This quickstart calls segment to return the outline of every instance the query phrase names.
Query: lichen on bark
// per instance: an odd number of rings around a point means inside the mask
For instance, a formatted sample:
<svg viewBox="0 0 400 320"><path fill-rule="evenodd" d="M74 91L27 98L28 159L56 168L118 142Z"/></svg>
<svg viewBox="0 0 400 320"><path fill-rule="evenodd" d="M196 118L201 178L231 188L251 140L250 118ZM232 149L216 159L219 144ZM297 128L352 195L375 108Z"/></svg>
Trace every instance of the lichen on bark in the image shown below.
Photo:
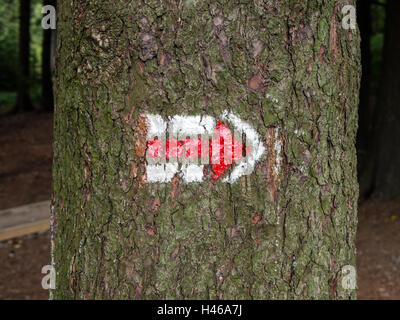
<svg viewBox="0 0 400 320"><path fill-rule="evenodd" d="M56 222L54 260L57 276L54 298L169 299L301 299L354 298L356 293L341 286L341 267L354 264L357 197L355 142L360 64L358 31L340 29L340 9L344 1L184 1L174 2L145 0L128 2L88 1L58 2L58 50L55 82L54 211ZM262 138L267 151L252 173L229 185L220 181L186 184L177 176L168 184L146 183L144 147L146 129L141 118L144 113L159 114L165 119L175 115L208 115L217 119L225 109L231 110L255 128Z"/></svg>

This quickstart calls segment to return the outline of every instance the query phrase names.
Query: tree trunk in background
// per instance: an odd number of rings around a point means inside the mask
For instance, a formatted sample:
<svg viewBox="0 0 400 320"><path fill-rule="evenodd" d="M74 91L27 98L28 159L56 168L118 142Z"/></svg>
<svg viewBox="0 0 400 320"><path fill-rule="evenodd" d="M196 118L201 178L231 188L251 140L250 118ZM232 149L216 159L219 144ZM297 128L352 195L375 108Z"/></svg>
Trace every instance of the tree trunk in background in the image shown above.
<svg viewBox="0 0 400 320"><path fill-rule="evenodd" d="M399 58L400 46L400 20L398 17L400 14L400 1L388 0L386 6L386 20L383 55L383 75L375 117L377 121L374 131L372 160L373 166L369 173L373 177L370 180L370 189L374 198L385 199L392 199L400 194L400 172L399 168L400 158L400 107L399 109L400 101L400 62Z"/></svg>
<svg viewBox="0 0 400 320"><path fill-rule="evenodd" d="M53 86L52 82L51 59L51 52L52 40L53 36L52 34L56 30L48 29L43 29L43 35L42 58L42 108L47 111L53 111L54 107ZM43 6L48 5L55 6L55 1L43 0Z"/></svg>
<svg viewBox="0 0 400 320"><path fill-rule="evenodd" d="M358 157L359 173L362 173L364 167L370 153L371 129L372 116L370 106L370 77L371 57L370 48L371 26L371 0L357 0L357 19L360 32L361 40L362 73L360 91L359 116L359 125L357 135L357 149ZM359 188L363 188L361 184Z"/></svg>
<svg viewBox="0 0 400 320"><path fill-rule="evenodd" d="M342 287L342 267L355 264L355 240L358 190L355 147L360 66L359 35L357 30L344 30L341 26L341 1L187 1L173 2L148 0L125 2L58 2L57 59L55 89L54 189L52 223L53 263L57 272L56 289L52 291L53 298L209 299L355 298L355 291ZM206 166L202 183L186 183L176 174L170 183L150 183L146 170L147 136L149 128L145 114L159 115L165 120L176 115L208 115L220 120L225 109L233 112L256 129L266 150L253 172L231 184L212 177L214 167Z"/></svg>
<svg viewBox="0 0 400 320"><path fill-rule="evenodd" d="M30 54L30 22L31 0L20 0L19 19L19 73L18 86L16 106L16 111L28 111L33 109L29 94L30 80L30 60L29 62Z"/></svg>

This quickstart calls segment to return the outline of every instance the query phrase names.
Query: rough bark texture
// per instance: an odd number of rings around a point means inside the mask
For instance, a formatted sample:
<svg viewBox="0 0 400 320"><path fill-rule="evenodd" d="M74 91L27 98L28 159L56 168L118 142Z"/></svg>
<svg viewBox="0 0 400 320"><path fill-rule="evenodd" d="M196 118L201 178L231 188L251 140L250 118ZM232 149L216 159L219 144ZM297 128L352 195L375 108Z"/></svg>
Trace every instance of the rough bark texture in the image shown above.
<svg viewBox="0 0 400 320"><path fill-rule="evenodd" d="M54 160L53 257L57 275L54 298L214 299L355 298L355 290L345 290L341 283L343 265L355 265L356 214L358 193L355 144L360 66L359 35L357 30L341 29L341 9L345 1L147 1L63 1L58 3L58 45L56 89ZM232 184L213 182L208 178L201 184L183 184L178 175L168 184L146 183L145 159L146 147L146 128L142 113L161 114L164 119L176 115L208 115L218 118L224 109L231 110L253 126L261 136L267 152L251 174Z"/></svg>
<svg viewBox="0 0 400 320"><path fill-rule="evenodd" d="M16 106L16 111L31 110L33 109L29 94L30 80L30 65L29 61L30 53L30 20L31 0L20 0L19 3L19 63L18 86Z"/></svg>
<svg viewBox="0 0 400 320"><path fill-rule="evenodd" d="M398 138L400 135L400 111L399 107L400 99L400 77L398 76L400 72L400 61L398 55L400 48L400 36L399 32L400 24L398 17L400 13L400 2L388 0L386 7L385 34L383 54L383 65L382 78L376 110L374 112L374 120L373 135L370 140L371 144L369 158L365 171L361 177L362 194L368 196L372 195L373 198L386 199L393 199L400 194L400 171L398 167L400 159L400 142Z"/></svg>

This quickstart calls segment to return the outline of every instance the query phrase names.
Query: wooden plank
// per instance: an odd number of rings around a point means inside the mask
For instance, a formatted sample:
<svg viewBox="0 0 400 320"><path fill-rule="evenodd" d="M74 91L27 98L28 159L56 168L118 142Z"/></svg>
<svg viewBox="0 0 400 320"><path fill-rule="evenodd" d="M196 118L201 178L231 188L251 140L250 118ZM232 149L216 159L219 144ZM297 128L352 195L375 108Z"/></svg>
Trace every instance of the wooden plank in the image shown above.
<svg viewBox="0 0 400 320"><path fill-rule="evenodd" d="M13 238L49 229L50 203L49 201L43 201L41 202L35 203L18 207L6 209L0 211L0 241L2 241Z"/></svg>
<svg viewBox="0 0 400 320"><path fill-rule="evenodd" d="M16 227L3 230L0 231L0 241L2 241L7 240L26 235L34 233L48 230L50 227L49 219L33 223L19 226Z"/></svg>

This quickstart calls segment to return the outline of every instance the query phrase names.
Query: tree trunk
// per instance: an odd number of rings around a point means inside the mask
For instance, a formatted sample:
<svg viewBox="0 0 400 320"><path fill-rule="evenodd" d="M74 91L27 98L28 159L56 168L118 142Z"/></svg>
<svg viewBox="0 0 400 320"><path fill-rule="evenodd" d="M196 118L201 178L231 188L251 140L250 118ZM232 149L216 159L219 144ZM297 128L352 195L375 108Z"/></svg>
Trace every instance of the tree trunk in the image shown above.
<svg viewBox="0 0 400 320"><path fill-rule="evenodd" d="M47 111L53 111L54 107L53 86L52 80L51 59L51 49L52 45L53 33L56 31L52 29L43 29L43 34L42 57L42 108ZM43 6L48 5L55 6L55 1L43 0Z"/></svg>
<svg viewBox="0 0 400 320"><path fill-rule="evenodd" d="M53 263L57 272L56 287L52 292L53 298L165 299L216 299L355 298L355 291L342 286L342 267L355 264L356 215L358 192L355 145L360 67L359 35L357 30L346 30L341 27L341 1L195 1L163 2L147 0L126 2L59 2L57 60L55 87L54 189L52 221ZM173 154L186 141L197 141L197 133L208 130L207 124L218 132L209 139L202 135L198 140L205 149L211 163L193 166L204 170L196 176L190 175L183 158ZM219 141L224 147L229 131L235 128L244 139L237 142L248 171L235 175L241 168L232 155L232 165L213 159ZM160 151L165 147L170 156L157 174L150 170ZM165 126L172 130L180 118L184 133L178 143L161 129ZM167 171L178 162L181 172ZM230 149L221 147L222 155Z"/></svg>
<svg viewBox="0 0 400 320"><path fill-rule="evenodd" d="M373 132L373 136L371 140L372 150L370 157L369 167L363 176L363 183L373 198L386 200L392 199L400 194L400 170L397 168L400 161L400 142L398 138L400 135L400 112L399 108L400 100L400 62L398 56L398 52L400 52L400 35L398 31L400 27L400 22L397 17L400 12L400 2L396 1L388 0L386 6L386 19L383 55L383 68L381 85L376 110L374 113L375 123Z"/></svg>
<svg viewBox="0 0 400 320"><path fill-rule="evenodd" d="M29 94L30 80L30 20L31 0L20 0L19 17L19 71L18 86L16 106L16 111L28 111L33 109Z"/></svg>

